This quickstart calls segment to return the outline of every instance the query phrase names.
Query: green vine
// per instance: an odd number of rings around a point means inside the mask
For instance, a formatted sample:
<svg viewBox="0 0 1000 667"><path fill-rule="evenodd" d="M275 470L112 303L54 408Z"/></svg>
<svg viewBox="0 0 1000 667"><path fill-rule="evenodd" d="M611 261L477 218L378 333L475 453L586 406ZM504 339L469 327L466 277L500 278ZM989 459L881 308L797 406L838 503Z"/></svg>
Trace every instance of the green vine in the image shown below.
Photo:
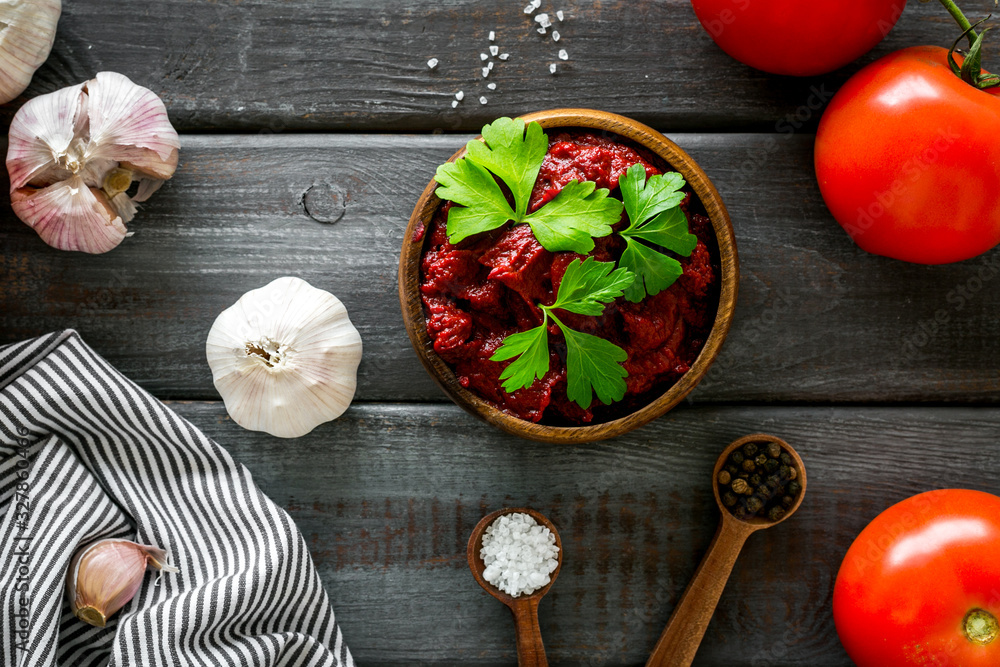
<svg viewBox="0 0 1000 667"><path fill-rule="evenodd" d="M982 73L982 48L985 35L992 27L986 27L980 33L976 30L993 16L992 14L976 23L972 24L953 0L939 0L956 21L963 32L955 41L948 52L948 62L951 70L965 82L981 90L994 87L1000 86L1000 75ZM963 38L969 41L969 51L966 55L961 67L953 56ZM995 5L999 0L995 0Z"/></svg>

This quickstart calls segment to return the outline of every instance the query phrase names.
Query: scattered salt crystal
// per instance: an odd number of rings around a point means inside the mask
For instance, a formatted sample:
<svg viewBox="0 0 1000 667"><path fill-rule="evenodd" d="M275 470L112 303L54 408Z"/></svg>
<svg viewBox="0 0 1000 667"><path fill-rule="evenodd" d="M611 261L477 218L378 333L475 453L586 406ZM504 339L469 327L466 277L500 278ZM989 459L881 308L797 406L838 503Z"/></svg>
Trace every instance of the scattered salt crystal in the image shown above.
<svg viewBox="0 0 1000 667"><path fill-rule="evenodd" d="M434 69L438 66L439 62L440 61L436 58L432 58L427 61L427 64L430 69Z"/></svg>
<svg viewBox="0 0 1000 667"><path fill-rule="evenodd" d="M537 9L541 6L542 2L542 0L531 0L531 5L536 9Z"/></svg>
<svg viewBox="0 0 1000 667"><path fill-rule="evenodd" d="M561 36L559 32L557 31L553 31L552 36L553 41L557 42L560 40Z"/></svg>
<svg viewBox="0 0 1000 667"><path fill-rule="evenodd" d="M481 105L486 105L488 101L486 97L485 96L481 96L479 99Z"/></svg>
<svg viewBox="0 0 1000 667"><path fill-rule="evenodd" d="M488 36L488 40L491 42L495 41L495 31L490 31Z"/></svg>
<svg viewBox="0 0 1000 667"><path fill-rule="evenodd" d="M549 69L550 73L554 75L557 71L557 65L556 63L552 63L551 65L550 63Z"/></svg>
<svg viewBox="0 0 1000 667"><path fill-rule="evenodd" d="M510 55L509 53L508 53L504 53L499 56L500 60L507 61Z"/></svg>
<svg viewBox="0 0 1000 667"><path fill-rule="evenodd" d="M457 108L457 107L459 103L457 100L453 100L451 103L452 108Z"/></svg>
<svg viewBox="0 0 1000 667"><path fill-rule="evenodd" d="M484 533L480 554L485 566L483 577L490 583L513 597L532 593L551 582L551 575L558 566L558 552L555 537L548 528L541 526L529 515L521 513L513 513L501 516L488 526Z"/></svg>
<svg viewBox="0 0 1000 667"><path fill-rule="evenodd" d="M547 31L545 27L540 27L537 29L537 33L545 35Z"/></svg>
<svg viewBox="0 0 1000 667"><path fill-rule="evenodd" d="M495 83L489 83L487 86L488 89L492 91L492 90L496 90L497 86L497 84Z"/></svg>
<svg viewBox="0 0 1000 667"><path fill-rule="evenodd" d="M482 61L486 61L489 57L487 53L482 53L481 52L480 57Z"/></svg>
<svg viewBox="0 0 1000 667"><path fill-rule="evenodd" d="M568 60L568 54L566 50L565 49L561 49L558 53L558 55L559 59L564 60Z"/></svg>
<svg viewBox="0 0 1000 667"><path fill-rule="evenodd" d="M464 91L458 91L455 95L456 100L460 101L463 100L464 96Z"/></svg>
<svg viewBox="0 0 1000 667"><path fill-rule="evenodd" d="M491 56L497 56L499 52L499 47L495 45L491 45L489 48Z"/></svg>
<svg viewBox="0 0 1000 667"><path fill-rule="evenodd" d="M524 13L527 14L531 14L535 9L536 8L533 3L529 3L524 9Z"/></svg>
<svg viewBox="0 0 1000 667"><path fill-rule="evenodd" d="M482 70L482 76L485 78L489 76L490 69L487 67L483 67Z"/></svg>
<svg viewBox="0 0 1000 667"><path fill-rule="evenodd" d="M489 62L487 68L488 70L492 71L494 67L494 62Z"/></svg>
<svg viewBox="0 0 1000 667"><path fill-rule="evenodd" d="M560 22L564 20L564 14L563 10L559 10L555 13L557 18Z"/></svg>

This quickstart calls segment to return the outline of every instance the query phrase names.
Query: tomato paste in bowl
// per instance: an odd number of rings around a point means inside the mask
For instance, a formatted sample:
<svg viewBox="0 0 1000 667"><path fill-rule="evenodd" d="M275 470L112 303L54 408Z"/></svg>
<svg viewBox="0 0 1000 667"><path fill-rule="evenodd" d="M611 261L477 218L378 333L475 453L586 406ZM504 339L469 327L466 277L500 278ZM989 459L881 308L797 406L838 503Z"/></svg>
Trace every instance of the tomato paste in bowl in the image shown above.
<svg viewBox="0 0 1000 667"><path fill-rule="evenodd" d="M719 295L719 250L712 224L700 202L686 186L687 195L681 204L688 220L689 231L699 239L690 257L678 257L684 274L672 286L635 304L621 297L608 304L600 317L566 313L559 317L573 329L603 337L628 352L625 399L606 406L596 399L586 410L567 397L565 345L555 325L550 326L550 370L529 387L507 393L499 376L508 362L490 360L507 336L539 326L544 319L536 303L552 304L567 264L583 256L572 252L550 252L541 246L527 224L512 224L451 244L446 229L451 202L442 203L426 228L418 229L413 241L425 241L420 261L419 288L428 334L436 354L452 369L460 385L501 411L516 418L556 426L575 426L604 423L624 416L650 403L688 372L701 351L715 320ZM553 199L569 181L592 181L618 198L618 180L631 165L643 164L647 177L672 171L659 156L625 138L584 128L560 128L548 131L549 147L531 195L529 213ZM590 255L602 262L617 262L626 246L622 237L615 233L595 240L596 246ZM616 230L628 224L625 212Z"/></svg>
<svg viewBox="0 0 1000 667"><path fill-rule="evenodd" d="M405 328L421 363L455 404L502 430L524 438L553 443L582 443L619 436L660 416L680 403L705 375L720 350L732 322L738 282L738 260L733 229L724 203L705 172L678 146L655 130L623 116L587 109L561 109L525 114L523 131L513 119L499 119L488 126L489 138L479 137L484 149L533 166L528 182L470 143L440 167L416 204L403 239L399 270L399 294ZM553 230L566 232L575 228L585 229L584 242L553 240ZM638 235L657 254L653 259L633 247ZM590 201L567 216L566 201ZM498 190L482 177L484 165L494 175ZM488 193L492 214L479 203ZM504 222L504 197L513 214ZM628 184L628 203L620 184ZM534 233L544 233L543 248ZM580 298L595 299L590 308ZM638 220L626 218L630 209Z"/></svg>

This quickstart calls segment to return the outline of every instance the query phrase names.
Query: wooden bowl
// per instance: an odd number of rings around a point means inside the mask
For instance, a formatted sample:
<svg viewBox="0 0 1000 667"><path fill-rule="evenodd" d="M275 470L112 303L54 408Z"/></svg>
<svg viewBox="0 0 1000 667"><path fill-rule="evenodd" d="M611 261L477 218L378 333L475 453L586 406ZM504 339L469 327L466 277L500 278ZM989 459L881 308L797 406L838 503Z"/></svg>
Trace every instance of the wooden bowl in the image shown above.
<svg viewBox="0 0 1000 667"><path fill-rule="evenodd" d="M585 443L618 436L645 424L667 412L686 397L705 375L718 353L730 327L736 302L738 279L738 259L733 230L728 213L716 189L702 169L678 146L658 132L633 120L606 112L584 109L559 109L528 114L521 117L527 122L537 121L543 128L581 128L613 133L644 147L661 158L672 169L682 174L710 218L718 246L720 266L720 288L718 310L710 333L699 355L689 370L663 394L643 407L621 418L595 425L573 426L552 426L535 423L506 414L460 385L452 369L435 353L429 336L419 290L420 262L427 236L414 242L414 235L421 225L428 229L441 201L434 193L439 184L432 179L416 204L404 236L399 269L399 293L405 326L411 341L424 367L455 403L474 415L507 432L527 439L555 443ZM464 146L449 159L453 161L465 156Z"/></svg>

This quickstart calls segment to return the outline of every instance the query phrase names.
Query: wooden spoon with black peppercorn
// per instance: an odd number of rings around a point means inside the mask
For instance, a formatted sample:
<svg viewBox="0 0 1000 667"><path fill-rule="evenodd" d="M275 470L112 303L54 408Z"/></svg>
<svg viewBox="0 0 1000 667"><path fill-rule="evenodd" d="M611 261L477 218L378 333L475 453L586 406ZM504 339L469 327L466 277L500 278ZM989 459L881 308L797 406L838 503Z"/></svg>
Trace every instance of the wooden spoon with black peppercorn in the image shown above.
<svg viewBox="0 0 1000 667"><path fill-rule="evenodd" d="M713 487L715 499L721 511L719 528L705 556L679 602L647 663L647 667L686 667L691 665L738 556L747 538L756 531L774 526L791 516L801 504L806 488L806 474L802 460L792 447L778 437L755 433L739 439L729 445L718 459L713 474Z"/></svg>

